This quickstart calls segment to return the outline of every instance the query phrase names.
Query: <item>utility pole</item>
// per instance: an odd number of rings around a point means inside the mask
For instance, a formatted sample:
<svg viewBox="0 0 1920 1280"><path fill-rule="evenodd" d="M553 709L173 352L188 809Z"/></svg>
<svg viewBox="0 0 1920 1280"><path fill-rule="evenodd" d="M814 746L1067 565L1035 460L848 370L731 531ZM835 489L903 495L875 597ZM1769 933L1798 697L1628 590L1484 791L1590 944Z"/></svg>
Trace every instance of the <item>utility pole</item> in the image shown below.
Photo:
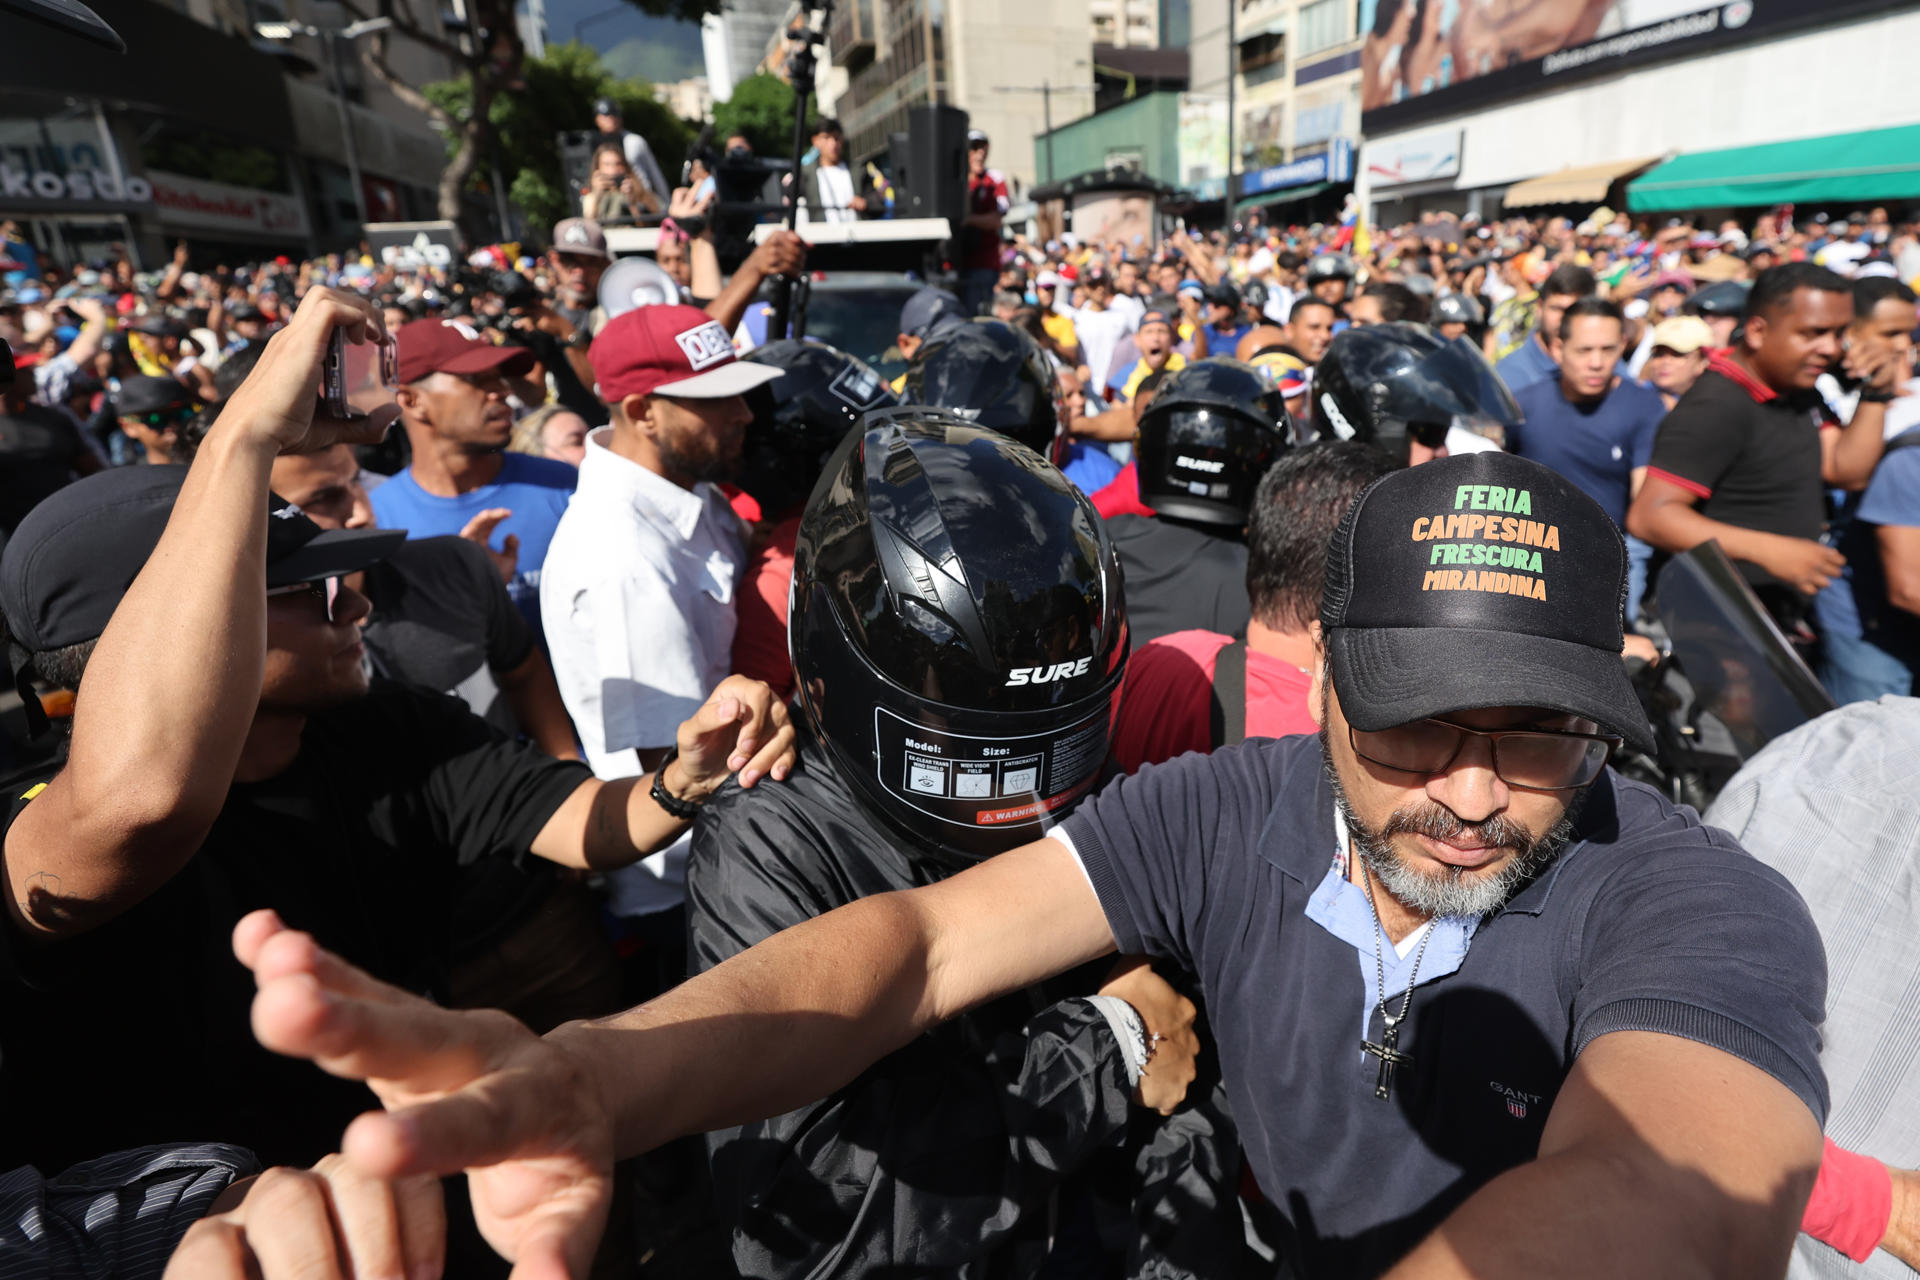
<svg viewBox="0 0 1920 1280"><path fill-rule="evenodd" d="M364 183L361 171L353 125L347 101L344 79L340 68L337 44L339 34L329 29L316 32L316 37L323 47L342 131L346 160L358 222L363 229L368 220Z"/></svg>
<svg viewBox="0 0 1920 1280"><path fill-rule="evenodd" d="M1051 183L1055 177L1051 116L1051 95L1055 92L1093 92L1091 86L1052 86L1049 80L1045 80L1038 88L1031 86L994 86L992 91L998 93L1041 93L1043 100L1043 121L1045 144L1044 153L1045 183Z"/></svg>
<svg viewBox="0 0 1920 1280"><path fill-rule="evenodd" d="M1226 136L1227 146L1226 172L1223 186L1225 222L1230 229L1233 220L1237 193L1236 106L1237 44L1236 19L1239 0L1226 0L1227 14L1226 98L1227 108Z"/></svg>

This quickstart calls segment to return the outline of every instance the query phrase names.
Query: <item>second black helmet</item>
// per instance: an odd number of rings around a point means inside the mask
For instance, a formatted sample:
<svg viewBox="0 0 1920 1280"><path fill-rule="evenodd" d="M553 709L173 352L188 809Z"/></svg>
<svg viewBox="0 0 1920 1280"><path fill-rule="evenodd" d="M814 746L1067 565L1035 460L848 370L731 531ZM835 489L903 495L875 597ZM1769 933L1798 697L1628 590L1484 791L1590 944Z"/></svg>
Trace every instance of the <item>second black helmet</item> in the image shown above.
<svg viewBox="0 0 1920 1280"><path fill-rule="evenodd" d="M1140 500L1163 516L1235 527L1244 526L1259 480L1291 441L1291 426L1279 388L1257 368L1230 358L1214 357L1192 363L1167 377L1140 418L1136 445Z"/></svg>
<svg viewBox="0 0 1920 1280"><path fill-rule="evenodd" d="M1411 441L1433 450L1441 446L1453 425L1485 435L1518 424L1523 417L1511 394L1477 347L1464 338L1444 339L1423 324L1393 323L1352 328L1335 335L1312 380L1316 423L1323 438L1353 439L1378 444L1404 461Z"/></svg>

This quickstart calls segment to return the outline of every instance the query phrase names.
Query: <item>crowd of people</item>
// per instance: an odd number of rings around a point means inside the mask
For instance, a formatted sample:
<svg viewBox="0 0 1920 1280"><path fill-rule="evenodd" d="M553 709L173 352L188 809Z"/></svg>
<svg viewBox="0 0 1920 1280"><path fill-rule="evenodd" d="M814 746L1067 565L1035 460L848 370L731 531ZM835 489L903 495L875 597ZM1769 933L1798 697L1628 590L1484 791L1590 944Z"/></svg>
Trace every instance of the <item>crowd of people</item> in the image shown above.
<svg viewBox="0 0 1920 1280"><path fill-rule="evenodd" d="M0 1274L211 1277L644 1273L676 1230L659 1206L712 1221L718 1246L685 1273L777 1277L1781 1275L1791 1251L1920 1262L1920 1156L1883 1117L1904 1068L1901 882L1920 846L1896 754L1920 727L1920 394L1913 354L1920 236L1885 213L1720 224L1436 217L1375 233L1356 221L1095 243L1013 235L987 137L976 133L952 290L929 284L900 311L891 383L858 355L766 332L763 287L806 269L803 235L777 232L728 274L698 213L708 174L669 194L618 147L542 252L492 245L455 270L397 270L364 254L136 271L124 253L62 272L0 226L0 610L18 710L5 719L7 921L0 929ZM1664 660L1660 566L1713 541L1842 709L1774 742L1703 816L1612 766L1660 752L1632 671ZM689 219L662 232L657 297L604 301L605 217L639 202ZM832 219L876 213L826 119L801 185ZM321 396L343 344L392 352L341 414Z"/></svg>

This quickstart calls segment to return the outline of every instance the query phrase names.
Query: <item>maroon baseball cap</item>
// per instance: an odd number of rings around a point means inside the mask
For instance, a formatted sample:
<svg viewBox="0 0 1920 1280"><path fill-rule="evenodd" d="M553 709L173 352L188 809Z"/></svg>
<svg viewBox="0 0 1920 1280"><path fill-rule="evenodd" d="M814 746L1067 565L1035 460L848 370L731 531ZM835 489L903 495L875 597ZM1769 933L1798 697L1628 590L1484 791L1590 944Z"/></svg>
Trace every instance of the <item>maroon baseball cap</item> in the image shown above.
<svg viewBox="0 0 1920 1280"><path fill-rule="evenodd" d="M600 397L611 406L632 395L662 394L682 398L722 398L741 394L781 376L782 370L738 359L727 331L703 310L685 305L648 305L611 318L594 339L589 354Z"/></svg>
<svg viewBox="0 0 1920 1280"><path fill-rule="evenodd" d="M497 370L515 377L530 372L536 360L527 348L495 345L482 336L478 330L460 319L422 319L406 324L397 331L397 371L400 384L412 385L435 373L468 374Z"/></svg>

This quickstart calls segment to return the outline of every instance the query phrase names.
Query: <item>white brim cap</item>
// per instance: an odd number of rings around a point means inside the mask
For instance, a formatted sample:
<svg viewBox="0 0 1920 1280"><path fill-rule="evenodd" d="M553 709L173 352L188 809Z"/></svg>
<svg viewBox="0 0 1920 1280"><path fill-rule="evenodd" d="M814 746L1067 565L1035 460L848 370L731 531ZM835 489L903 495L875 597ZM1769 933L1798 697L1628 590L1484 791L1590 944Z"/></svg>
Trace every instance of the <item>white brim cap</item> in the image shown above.
<svg viewBox="0 0 1920 1280"><path fill-rule="evenodd" d="M677 382L662 384L654 388L653 394L685 399L725 398L742 394L782 376L783 370L745 360L737 360Z"/></svg>

